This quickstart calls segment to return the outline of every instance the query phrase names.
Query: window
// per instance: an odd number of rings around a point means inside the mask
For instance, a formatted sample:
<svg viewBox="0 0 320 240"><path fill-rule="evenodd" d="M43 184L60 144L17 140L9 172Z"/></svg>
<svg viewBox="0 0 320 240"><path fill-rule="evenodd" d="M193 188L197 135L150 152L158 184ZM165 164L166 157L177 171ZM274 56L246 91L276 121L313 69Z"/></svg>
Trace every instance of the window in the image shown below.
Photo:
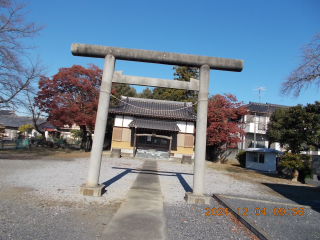
<svg viewBox="0 0 320 240"><path fill-rule="evenodd" d="M122 141L122 128L114 128L113 131L113 141Z"/></svg>
<svg viewBox="0 0 320 240"><path fill-rule="evenodd" d="M168 140L164 139L160 139L160 145L166 146L168 144Z"/></svg>
<svg viewBox="0 0 320 240"><path fill-rule="evenodd" d="M185 140L184 147L187 148L192 148L194 145L194 140L193 135L185 135Z"/></svg>
<svg viewBox="0 0 320 240"><path fill-rule="evenodd" d="M264 163L264 161L265 155L260 153L259 156L259 163Z"/></svg>
<svg viewBox="0 0 320 240"><path fill-rule="evenodd" d="M264 141L256 141L256 148L268 148L266 146L266 142ZM250 143L249 147L254 148L254 141L251 141L251 145Z"/></svg>

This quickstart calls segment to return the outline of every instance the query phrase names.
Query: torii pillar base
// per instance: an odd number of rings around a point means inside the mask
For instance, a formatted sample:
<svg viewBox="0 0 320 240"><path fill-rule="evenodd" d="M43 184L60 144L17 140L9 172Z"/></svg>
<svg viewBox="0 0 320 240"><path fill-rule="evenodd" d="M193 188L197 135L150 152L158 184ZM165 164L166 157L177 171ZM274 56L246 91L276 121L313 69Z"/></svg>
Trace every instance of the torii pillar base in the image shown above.
<svg viewBox="0 0 320 240"><path fill-rule="evenodd" d="M194 204L211 204L212 198L211 196L201 195L196 195L190 192L186 192L185 195L185 199L187 203Z"/></svg>
<svg viewBox="0 0 320 240"><path fill-rule="evenodd" d="M101 196L106 192L105 188L106 186L102 184L99 184L99 185L92 187L86 185L82 185L79 187L78 194L86 196L96 196L100 197Z"/></svg>

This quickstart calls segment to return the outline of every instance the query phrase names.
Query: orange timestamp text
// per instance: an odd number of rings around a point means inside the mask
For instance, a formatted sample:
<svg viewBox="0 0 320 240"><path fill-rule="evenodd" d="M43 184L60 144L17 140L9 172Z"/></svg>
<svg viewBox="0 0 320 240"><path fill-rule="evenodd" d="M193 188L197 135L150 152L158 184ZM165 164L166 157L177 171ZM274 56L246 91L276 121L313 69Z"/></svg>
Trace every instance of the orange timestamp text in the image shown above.
<svg viewBox="0 0 320 240"><path fill-rule="evenodd" d="M287 208L274 208L273 211L273 215L276 216L282 216L289 215L296 216L300 216L304 215L304 211L303 208L291 208L293 209ZM238 212L238 214L244 216L251 215L255 214L257 216L264 215L268 214L266 212L266 208L261 208L263 209L257 208L255 208L254 213L248 213L248 209L244 207L245 208L237 208Z"/></svg>
<svg viewBox="0 0 320 240"><path fill-rule="evenodd" d="M206 216L212 215L215 216L217 215L218 216L228 215L228 208L206 208Z"/></svg>
<svg viewBox="0 0 320 240"><path fill-rule="evenodd" d="M275 216L282 216L289 215L296 216L300 216L304 215L304 209L302 208L278 208L274 208L272 214ZM248 212L248 208L244 207L245 208L237 208L238 212L238 214L243 216L254 215L258 216L263 215L267 215L267 213L266 208L255 208L253 213ZM218 216L228 215L229 213L228 208L206 208L206 216L211 216L209 215Z"/></svg>

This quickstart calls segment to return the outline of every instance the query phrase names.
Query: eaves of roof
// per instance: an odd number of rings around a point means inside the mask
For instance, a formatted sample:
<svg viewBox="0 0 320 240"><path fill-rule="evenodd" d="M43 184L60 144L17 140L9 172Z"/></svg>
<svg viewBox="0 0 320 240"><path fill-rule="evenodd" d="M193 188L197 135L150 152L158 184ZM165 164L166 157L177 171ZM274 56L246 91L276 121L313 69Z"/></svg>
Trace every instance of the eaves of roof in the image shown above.
<svg viewBox="0 0 320 240"><path fill-rule="evenodd" d="M155 119L149 119L135 118L129 125L129 127L136 128L144 129L159 130L164 131L179 132L180 130L175 121L170 121Z"/></svg>
<svg viewBox="0 0 320 240"><path fill-rule="evenodd" d="M193 111L192 104L191 102L186 103L184 102L179 102L159 100L147 99L126 97L122 97L121 100L122 100L117 107L112 107L109 109L109 113L114 114L119 114L129 116L147 117L154 118L164 119L179 120L196 121L196 115Z"/></svg>
<svg viewBox="0 0 320 240"><path fill-rule="evenodd" d="M273 113L277 107L278 108L282 107L285 108L289 108L289 106L280 105L267 103L266 104L262 103L249 102L249 104L243 106L246 107L250 112L255 113L253 112L266 113Z"/></svg>

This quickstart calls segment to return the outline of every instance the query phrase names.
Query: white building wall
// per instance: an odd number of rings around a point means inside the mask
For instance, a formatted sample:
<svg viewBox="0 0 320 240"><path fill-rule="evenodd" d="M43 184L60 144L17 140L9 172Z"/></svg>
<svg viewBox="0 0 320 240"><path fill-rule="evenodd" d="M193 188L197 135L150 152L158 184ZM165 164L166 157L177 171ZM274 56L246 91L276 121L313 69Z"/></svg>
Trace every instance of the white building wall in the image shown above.
<svg viewBox="0 0 320 240"><path fill-rule="evenodd" d="M114 126L122 127L123 125L123 116L121 115L116 115L115 119L114 120Z"/></svg>
<svg viewBox="0 0 320 240"><path fill-rule="evenodd" d="M128 125L132 122L134 118L129 116L124 116L123 119L123 127L128 127Z"/></svg>
<svg viewBox="0 0 320 240"><path fill-rule="evenodd" d="M194 122L187 122L186 129L186 133L194 133Z"/></svg>
<svg viewBox="0 0 320 240"><path fill-rule="evenodd" d="M186 122L182 121L177 121L177 125L179 128L181 133L185 133L186 131Z"/></svg>
<svg viewBox="0 0 320 240"><path fill-rule="evenodd" d="M246 125L245 132L255 133L254 132L254 123L247 123ZM266 130L260 130L258 129L258 125L256 122L256 133L259 134L266 134Z"/></svg>
<svg viewBox="0 0 320 240"><path fill-rule="evenodd" d="M264 163L254 162L253 159L253 154L260 154L258 153L247 152L246 155L246 168L258 170L262 171L266 171L275 172L276 170L276 154L274 153L263 153L265 154Z"/></svg>

